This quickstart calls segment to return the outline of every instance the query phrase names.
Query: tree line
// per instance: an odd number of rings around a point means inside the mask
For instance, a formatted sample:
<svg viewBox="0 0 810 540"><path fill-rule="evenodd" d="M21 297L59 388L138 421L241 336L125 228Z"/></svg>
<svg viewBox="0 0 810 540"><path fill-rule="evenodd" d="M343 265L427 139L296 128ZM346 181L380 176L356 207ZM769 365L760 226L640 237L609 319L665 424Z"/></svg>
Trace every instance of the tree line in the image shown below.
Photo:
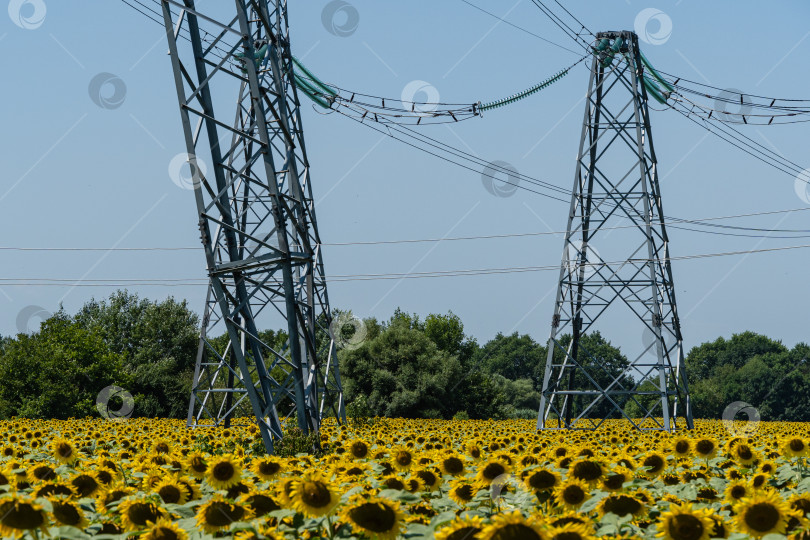
<svg viewBox="0 0 810 540"><path fill-rule="evenodd" d="M199 339L199 318L183 300L152 301L124 291L118 291L105 300L88 302L74 315L61 309L42 323L38 331L0 338L0 417L66 418L97 415L95 400L100 391L111 384L123 387L134 396L136 416L185 418ZM453 313L428 315L424 318L398 310L387 320L363 319L361 339L350 339L359 325L347 325L340 341L352 344L338 351L348 415L423 418L536 418L548 349L525 333L499 334L482 345L465 333L462 321ZM695 418L720 418L728 404L742 400L756 407L763 420L810 421L810 347L802 342L791 348L772 338L748 331L693 347L685 357ZM628 358L604 336L595 332L582 337L584 348L607 369L600 371L596 381L605 385L629 365ZM284 330L265 330L263 337L270 343L282 343L287 339ZM595 414L609 414L610 404L600 403ZM619 382L626 386L634 382L628 378ZM563 346L571 336L562 336Z"/></svg>

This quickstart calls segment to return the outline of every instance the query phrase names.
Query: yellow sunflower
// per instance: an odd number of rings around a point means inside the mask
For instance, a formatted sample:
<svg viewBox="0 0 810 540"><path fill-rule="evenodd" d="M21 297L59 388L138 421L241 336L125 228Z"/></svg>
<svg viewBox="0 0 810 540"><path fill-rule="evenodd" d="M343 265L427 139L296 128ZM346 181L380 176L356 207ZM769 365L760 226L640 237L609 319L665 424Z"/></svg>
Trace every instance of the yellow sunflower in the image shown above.
<svg viewBox="0 0 810 540"><path fill-rule="evenodd" d="M621 517L629 515L638 516L644 513L646 505L632 494L620 493L612 493L600 501L597 507L598 514L603 518L606 513L611 513Z"/></svg>
<svg viewBox="0 0 810 540"><path fill-rule="evenodd" d="M263 456L263 457L253 460L249 470L262 480L271 480L284 471L284 461L272 456Z"/></svg>
<svg viewBox="0 0 810 540"><path fill-rule="evenodd" d="M488 525L478 535L481 540L505 540L509 539L532 540L548 540L549 536L546 533L539 518L535 516L525 518L519 510L506 514L496 514Z"/></svg>
<svg viewBox="0 0 810 540"><path fill-rule="evenodd" d="M442 473L453 476L463 475L465 472L465 463L464 459L461 455L451 452L443 455L439 458L438 465Z"/></svg>
<svg viewBox="0 0 810 540"><path fill-rule="evenodd" d="M791 437L783 440L780 445L782 454L787 457L806 457L810 451L807 442L803 439L799 437Z"/></svg>
<svg viewBox="0 0 810 540"><path fill-rule="evenodd" d="M497 478L502 475L509 473L510 469L509 465L500 460L494 459L488 459L490 460L483 461L479 464L476 476L476 480L485 485L488 486Z"/></svg>
<svg viewBox="0 0 810 540"><path fill-rule="evenodd" d="M560 484L561 478L559 474L550 469L542 468L525 471L522 475L522 479L527 488L534 491L544 492L552 490Z"/></svg>
<svg viewBox="0 0 810 540"><path fill-rule="evenodd" d="M471 540L479 538L481 532L483 531L485 524L482 518L478 516L470 516L466 515L457 517L447 525L443 526L435 532L434 540Z"/></svg>
<svg viewBox="0 0 810 540"><path fill-rule="evenodd" d="M376 540L394 540L398 535L406 518L400 508L399 502L375 496L367 498L359 494L352 496L346 507L340 514L342 522L349 524L354 532L359 535L364 535Z"/></svg>
<svg viewBox="0 0 810 540"><path fill-rule="evenodd" d="M455 501L458 505L463 507L473 499L479 490L477 485L469 480L468 478L461 477L453 480L450 485L450 489L448 494L451 499Z"/></svg>
<svg viewBox="0 0 810 540"><path fill-rule="evenodd" d="M680 458L681 457L685 458L690 456L692 451L692 442L689 438L681 436L677 436L670 444L671 449L673 455Z"/></svg>
<svg viewBox="0 0 810 540"><path fill-rule="evenodd" d="M569 476L587 483L589 487L594 487L598 484L601 477L606 471L606 466L597 460L592 458L580 459L570 463L568 473Z"/></svg>
<svg viewBox="0 0 810 540"><path fill-rule="evenodd" d="M298 511L310 517L317 517L330 514L340 502L340 494L331 483L318 473L306 473L301 480L296 480L292 485L292 490L290 496L293 507Z"/></svg>
<svg viewBox="0 0 810 540"><path fill-rule="evenodd" d="M216 494L197 509L196 520L197 527L210 534L228 529L232 523L249 520L252 516L250 511L246 506L236 503L232 503L219 494Z"/></svg>
<svg viewBox="0 0 810 540"><path fill-rule="evenodd" d="M253 489L239 498L239 502L247 507L251 510L251 514L255 517L261 517L272 511L281 509L280 505L274 497L272 493L259 491Z"/></svg>
<svg viewBox="0 0 810 540"><path fill-rule="evenodd" d="M154 486L153 491L160 496L164 503L178 504L181 505L186 503L189 499L189 494L185 485L181 484L176 476L168 476Z"/></svg>
<svg viewBox="0 0 810 540"><path fill-rule="evenodd" d="M209 485L218 490L223 489L227 489L239 483L241 478L241 466L238 460L229 455L215 456L209 461L205 477Z"/></svg>
<svg viewBox="0 0 810 540"><path fill-rule="evenodd" d="M177 525L170 520L165 518L161 518L147 529L146 534L139 538L143 540L188 540L188 534Z"/></svg>
<svg viewBox="0 0 810 540"><path fill-rule="evenodd" d="M121 500L118 506L118 512L121 516L123 526L128 531L134 531L141 530L162 517L167 517L166 513L152 501L141 496L130 496Z"/></svg>
<svg viewBox="0 0 810 540"><path fill-rule="evenodd" d="M580 480L570 478L559 485L554 491L555 498L559 505L567 509L575 509L582 505L590 496L588 489L588 485L584 482Z"/></svg>
<svg viewBox="0 0 810 540"><path fill-rule="evenodd" d="M36 503L32 498L24 496L13 496L15 497L0 500L0 533L4 537L16 538L29 531L33 536L38 530L47 536L48 520L47 514L41 505Z"/></svg>
<svg viewBox="0 0 810 540"><path fill-rule="evenodd" d="M79 505L65 497L58 497L56 498L50 498L52 509L50 513L53 518L54 522L60 525L75 527L79 529L83 529L87 527L89 523L83 511Z"/></svg>
<svg viewBox="0 0 810 540"><path fill-rule="evenodd" d="M657 523L658 531L657 537L669 540L709 540L715 524L710 518L707 509L693 509L691 503L680 505L672 504L668 511L662 513Z"/></svg>
<svg viewBox="0 0 810 540"><path fill-rule="evenodd" d="M733 460L743 466L747 467L754 463L759 457L755 449L745 443L738 443L732 448L730 453Z"/></svg>
<svg viewBox="0 0 810 540"><path fill-rule="evenodd" d="M788 506L775 491L760 491L749 497L743 499L734 506L735 518L735 523L738 530L756 538L772 533L785 534L787 523L792 514Z"/></svg>
<svg viewBox="0 0 810 540"><path fill-rule="evenodd" d="M207 464L202 454L196 452L186 455L186 466L188 473L196 478L201 479L204 477L207 469Z"/></svg>
<svg viewBox="0 0 810 540"><path fill-rule="evenodd" d="M741 480L736 480L729 483L724 492L724 496L725 500L730 502L733 504L753 494L753 489L748 482Z"/></svg>
<svg viewBox="0 0 810 540"><path fill-rule="evenodd" d="M410 469L414 462L414 455L412 451L405 447L400 447L392 451L392 463L395 469L402 471Z"/></svg>
<svg viewBox="0 0 810 540"><path fill-rule="evenodd" d="M551 540L595 540L596 537L592 534L586 525L570 523L561 526L557 526L547 529L547 537Z"/></svg>
<svg viewBox="0 0 810 540"><path fill-rule="evenodd" d="M74 446L66 439L60 437L54 439L51 444L51 448L53 456L56 459L61 463L72 464L77 460L78 456Z"/></svg>
<svg viewBox="0 0 810 540"><path fill-rule="evenodd" d="M696 455L703 459L710 459L717 454L719 445L716 439L709 437L702 437L695 442L693 447Z"/></svg>

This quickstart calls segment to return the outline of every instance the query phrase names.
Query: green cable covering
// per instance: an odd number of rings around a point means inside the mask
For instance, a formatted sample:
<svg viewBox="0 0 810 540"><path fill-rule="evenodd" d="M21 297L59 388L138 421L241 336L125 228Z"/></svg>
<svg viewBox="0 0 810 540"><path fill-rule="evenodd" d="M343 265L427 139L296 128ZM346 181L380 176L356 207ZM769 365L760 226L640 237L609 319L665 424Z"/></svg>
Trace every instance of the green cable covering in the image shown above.
<svg viewBox="0 0 810 540"><path fill-rule="evenodd" d="M674 92L674 87L659 74L655 69L649 62L640 50L639 53L643 63L658 82L659 82L670 92Z"/></svg>
<svg viewBox="0 0 810 540"><path fill-rule="evenodd" d="M337 91L333 89L324 83L310 71L294 56L292 56L293 61L296 66L309 78L313 85L321 89L325 93L333 96L337 95Z"/></svg>
<svg viewBox="0 0 810 540"><path fill-rule="evenodd" d="M297 75L295 75L295 81L298 88L301 92L317 104L323 108L330 109L330 104L326 100L318 95L322 93L314 88L305 80Z"/></svg>
<svg viewBox="0 0 810 540"><path fill-rule="evenodd" d="M568 73L568 69L566 69L546 80L524 91L503 99L479 105L478 108L481 111L489 110L507 105L523 99L541 90L559 80Z"/></svg>

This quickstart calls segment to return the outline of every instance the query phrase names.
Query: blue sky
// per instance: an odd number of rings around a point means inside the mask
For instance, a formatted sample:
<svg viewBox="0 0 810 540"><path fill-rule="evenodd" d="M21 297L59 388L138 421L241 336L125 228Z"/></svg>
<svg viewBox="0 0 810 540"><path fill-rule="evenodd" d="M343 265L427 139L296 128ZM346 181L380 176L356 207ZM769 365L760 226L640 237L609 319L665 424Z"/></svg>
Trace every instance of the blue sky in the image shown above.
<svg viewBox="0 0 810 540"><path fill-rule="evenodd" d="M169 162L185 149L163 29L117 0L40 1L22 6L23 19L0 15L0 51L3 55L0 212L4 247L194 247L198 242L193 194L175 185L168 174ZM458 0L406 2L350 0L358 21L344 19L346 10L324 25L324 2L290 2L291 40L295 54L324 79L348 89L397 98L411 81L426 81L444 101L465 103L502 98L541 81L574 61L576 56L489 17ZM568 205L519 190L511 197L495 197L484 188L480 175L427 156L336 115L321 116L306 103L303 112L321 235L325 243L556 231L565 227ZM656 7L671 23L671 33L658 45L644 44L644 52L657 67L696 81L776 97L810 97L806 66L810 45L810 4L800 0L769 3L689 0L651 2L564 2L592 30L632 29L641 10ZM808 340L807 249L672 263L686 346L750 329L792 344ZM401 281L336 282L329 287L332 304L363 317L387 318L396 307L421 314L452 310L463 319L467 332L485 341L500 331L528 333L543 343L547 338L557 271ZM666 213L695 218L807 207L794 190L794 181L711 136L672 111L651 112ZM523 173L570 189L588 79L582 67L536 96L457 125L425 127L425 133L489 160L505 161ZM324 251L327 275L400 272L559 264L562 237L552 236L388 246L326 246ZM203 251L135 252L25 252L0 250L3 278L122 279L205 278ZM72 313L90 298L105 298L114 288L27 285L23 287L0 284L0 335L16 334L18 314L30 305L54 312L61 303ZM670 230L672 256L804 244L807 240L739 238ZM470 1L559 44L573 45L530 1ZM808 168L806 124L745 129L749 136ZM114 108L101 108L90 98L89 85L99 73L110 73L122 81ZM130 289L148 298L183 297L199 312L206 288L140 286ZM738 219L734 225L809 229L806 212ZM617 323L609 338L626 347L641 345L640 330ZM22 1L11 1L11 15Z"/></svg>

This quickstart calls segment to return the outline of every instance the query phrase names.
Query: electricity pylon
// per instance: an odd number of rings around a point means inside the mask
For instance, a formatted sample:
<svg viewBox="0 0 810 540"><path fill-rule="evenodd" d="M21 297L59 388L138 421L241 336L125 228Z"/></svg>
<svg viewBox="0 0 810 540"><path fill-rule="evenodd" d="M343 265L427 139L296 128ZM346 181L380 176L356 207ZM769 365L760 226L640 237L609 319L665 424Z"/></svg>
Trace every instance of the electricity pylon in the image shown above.
<svg viewBox="0 0 810 540"><path fill-rule="evenodd" d="M537 424L538 429L596 429L608 417L624 417L641 429L674 430L679 413L684 417L687 428L693 426L683 354L683 346L669 256L669 245L665 226L647 102L648 87L655 97L656 89L644 75L644 65L635 32L599 32L594 52L561 266ZM600 329L597 323L620 326L623 332L637 328L640 347L628 358L608 358L592 334Z"/></svg>
<svg viewBox="0 0 810 540"><path fill-rule="evenodd" d="M240 0L210 3L201 12L192 0L161 0L199 221L210 281L188 413L189 425L229 425L232 418L248 413L256 417L266 451L273 452L273 441L281 438L285 418L294 416L303 433L316 432L325 413L346 419L318 232L297 91L294 80L285 0ZM287 342L284 346L269 342L259 330L257 318L279 316L286 320ZM227 338L215 339L223 331Z"/></svg>

